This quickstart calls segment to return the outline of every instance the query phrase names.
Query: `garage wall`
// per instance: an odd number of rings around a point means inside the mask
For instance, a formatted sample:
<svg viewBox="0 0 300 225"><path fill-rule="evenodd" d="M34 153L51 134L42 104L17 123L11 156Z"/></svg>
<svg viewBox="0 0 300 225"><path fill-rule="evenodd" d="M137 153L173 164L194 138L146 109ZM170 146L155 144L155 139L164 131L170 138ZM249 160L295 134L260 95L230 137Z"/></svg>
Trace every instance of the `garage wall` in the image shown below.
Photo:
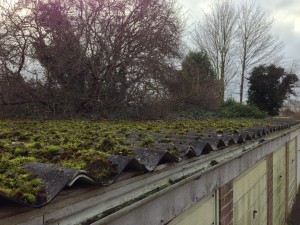
<svg viewBox="0 0 300 225"><path fill-rule="evenodd" d="M263 160L250 169L240 176L235 179L233 185L233 224L238 225L259 225L267 223L267 174L266 176L267 165L266 160Z"/></svg>
<svg viewBox="0 0 300 225"><path fill-rule="evenodd" d="M294 137L294 139L290 141L287 145L287 179L287 188L286 192L287 196L286 195L287 201L287 214L289 214L291 212L294 201L297 191L297 160L296 155L297 151L296 146L296 140Z"/></svg>
<svg viewBox="0 0 300 225"><path fill-rule="evenodd" d="M298 160L297 137L293 139L260 160L253 166L226 184L219 188L218 195L213 194L208 196L189 209L184 212L170 222L169 225L210 225L214 224L225 225L285 225L285 221L292 208L297 191L297 179L299 166L297 167ZM219 209L219 216L217 212Z"/></svg>
<svg viewBox="0 0 300 225"><path fill-rule="evenodd" d="M284 225L286 219L292 208L297 191L297 163L297 139L295 138L290 141L273 152L236 178L232 181L220 188L220 192L224 199L220 201L220 216L219 220L221 225L260 225L265 224L280 225ZM173 221L172 225L199 224L217 224L212 219L217 215L209 212L215 212L213 205L214 199L210 196L194 208L190 208L191 211L184 212L179 219ZM231 196L232 200L228 199L228 196ZM201 217L202 219L196 220Z"/></svg>
<svg viewBox="0 0 300 225"><path fill-rule="evenodd" d="M210 225L217 224L217 217L218 219L217 211L217 196L215 193L208 196L181 214L170 222L169 225Z"/></svg>
<svg viewBox="0 0 300 225"><path fill-rule="evenodd" d="M285 193L286 189L286 172L285 167L286 169L286 150L285 146L283 146L273 153L273 224L276 225L284 225L285 221L285 211L286 199Z"/></svg>
<svg viewBox="0 0 300 225"><path fill-rule="evenodd" d="M300 135L295 138L296 140L296 154L297 164L296 162L297 166L297 190L300 186L300 145L299 147L300 139Z"/></svg>

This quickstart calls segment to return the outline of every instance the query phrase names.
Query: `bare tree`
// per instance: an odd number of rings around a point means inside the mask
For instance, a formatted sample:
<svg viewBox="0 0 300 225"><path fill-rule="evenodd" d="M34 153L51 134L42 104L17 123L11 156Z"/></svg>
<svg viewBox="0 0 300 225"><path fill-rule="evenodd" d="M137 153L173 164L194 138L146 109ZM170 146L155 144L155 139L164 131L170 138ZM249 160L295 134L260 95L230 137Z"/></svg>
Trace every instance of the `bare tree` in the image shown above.
<svg viewBox="0 0 300 225"><path fill-rule="evenodd" d="M17 9L13 4L6 3L6 4L3 3L0 8L0 78L0 86L1 104L6 105L10 104L13 105L26 103L30 102L32 97L31 92L26 84L26 77L24 76L24 72L27 69L26 64L26 58L28 55L28 42L29 38L21 28L23 25L26 26L26 22L23 18L19 16L21 9Z"/></svg>
<svg viewBox="0 0 300 225"><path fill-rule="evenodd" d="M13 84L17 81L23 88L14 90L15 103L33 102L40 104L52 113L101 112L107 112L117 109L124 109L129 104L137 104L147 91L146 96L162 96L164 91L161 87L163 80L167 77L171 76L175 69L175 62L180 56L180 44L183 27L175 1L171 0L131 0L127 1L119 0L84 0L20 1L9 8L2 7L3 13L0 24L4 31L1 43L0 70L2 74L7 74L6 79ZM4 104L14 103L10 101Z"/></svg>
<svg viewBox="0 0 300 225"><path fill-rule="evenodd" d="M201 50L206 51L211 61L213 67L220 81L220 94L222 99L224 99L224 94L226 86L232 77L235 72L232 70L233 62L234 64L235 42L236 20L236 12L234 6L231 1L222 1L218 0L211 7L209 12L205 12L204 15L203 20L198 23L195 30L194 41L197 47Z"/></svg>
<svg viewBox="0 0 300 225"><path fill-rule="evenodd" d="M273 21L262 11L261 7L254 2L243 1L238 8L237 26L238 24L236 40L238 46L237 50L239 61L240 66L241 64L240 96L240 102L243 103L243 98L245 79L245 74L248 69L259 63L261 64L272 58L276 57L282 51L283 45L279 40L277 36L272 35L271 32Z"/></svg>

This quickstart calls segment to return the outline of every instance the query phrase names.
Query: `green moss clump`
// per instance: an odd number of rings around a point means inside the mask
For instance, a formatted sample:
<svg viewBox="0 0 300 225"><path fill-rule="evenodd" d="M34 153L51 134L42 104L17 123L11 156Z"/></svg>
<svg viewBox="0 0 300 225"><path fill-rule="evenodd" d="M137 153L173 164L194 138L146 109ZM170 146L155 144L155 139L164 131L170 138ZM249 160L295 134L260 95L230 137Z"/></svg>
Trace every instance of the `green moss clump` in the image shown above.
<svg viewBox="0 0 300 225"><path fill-rule="evenodd" d="M108 138L104 138L102 141L102 142L99 147L100 147L101 150L107 151L111 150L115 147L116 143L112 137L106 137Z"/></svg>
<svg viewBox="0 0 300 225"><path fill-rule="evenodd" d="M164 143L172 143L173 141L173 139L171 138L165 137L161 139L160 138L159 142Z"/></svg>
<svg viewBox="0 0 300 225"><path fill-rule="evenodd" d="M2 172L0 176L0 192L10 197L17 198L27 203L34 204L40 204L46 201L45 188L40 179L38 179L32 174L22 167L26 163L33 162L37 160L32 157L18 157L13 159L1 159L0 163L0 167Z"/></svg>
<svg viewBox="0 0 300 225"><path fill-rule="evenodd" d="M58 154L61 148L58 146L48 146L48 149L49 153L54 154Z"/></svg>
<svg viewBox="0 0 300 225"><path fill-rule="evenodd" d="M153 138L152 137L148 137L144 139L142 139L141 144L141 146L145 147L149 147L153 146L153 145L155 142Z"/></svg>
<svg viewBox="0 0 300 225"><path fill-rule="evenodd" d="M217 131L215 132L220 133L224 133L224 130L219 128L215 130Z"/></svg>

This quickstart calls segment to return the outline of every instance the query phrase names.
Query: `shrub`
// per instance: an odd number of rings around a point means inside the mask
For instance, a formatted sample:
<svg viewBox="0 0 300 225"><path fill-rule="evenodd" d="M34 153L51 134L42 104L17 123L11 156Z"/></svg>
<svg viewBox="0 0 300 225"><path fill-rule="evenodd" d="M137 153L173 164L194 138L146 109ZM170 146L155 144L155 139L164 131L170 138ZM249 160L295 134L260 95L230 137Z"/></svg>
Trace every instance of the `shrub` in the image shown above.
<svg viewBox="0 0 300 225"><path fill-rule="evenodd" d="M241 118L262 119L267 118L268 114L260 110L258 107L250 105L241 104L232 99L229 99L218 108L217 110L213 111L204 110L200 108L195 108L179 112L169 115L168 119L204 119L225 118L237 118L235 119Z"/></svg>
<svg viewBox="0 0 300 225"><path fill-rule="evenodd" d="M267 117L267 113L262 111L257 107L252 105L247 105L239 103L232 99L229 99L221 106L217 113L218 115L218 117L227 118L249 118L262 119Z"/></svg>

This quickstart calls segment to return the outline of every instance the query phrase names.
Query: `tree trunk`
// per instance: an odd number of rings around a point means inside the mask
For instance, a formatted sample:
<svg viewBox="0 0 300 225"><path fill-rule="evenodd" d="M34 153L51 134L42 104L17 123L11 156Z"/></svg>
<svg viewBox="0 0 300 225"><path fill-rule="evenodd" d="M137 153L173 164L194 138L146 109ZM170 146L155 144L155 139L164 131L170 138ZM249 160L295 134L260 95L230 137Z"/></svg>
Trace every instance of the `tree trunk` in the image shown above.
<svg viewBox="0 0 300 225"><path fill-rule="evenodd" d="M241 81L240 88L240 103L243 103L243 98L244 84L245 69L245 60L242 65Z"/></svg>
<svg viewBox="0 0 300 225"><path fill-rule="evenodd" d="M225 93L224 95L225 89L225 62L222 62L221 66L220 81L220 97L222 104L224 101Z"/></svg>

